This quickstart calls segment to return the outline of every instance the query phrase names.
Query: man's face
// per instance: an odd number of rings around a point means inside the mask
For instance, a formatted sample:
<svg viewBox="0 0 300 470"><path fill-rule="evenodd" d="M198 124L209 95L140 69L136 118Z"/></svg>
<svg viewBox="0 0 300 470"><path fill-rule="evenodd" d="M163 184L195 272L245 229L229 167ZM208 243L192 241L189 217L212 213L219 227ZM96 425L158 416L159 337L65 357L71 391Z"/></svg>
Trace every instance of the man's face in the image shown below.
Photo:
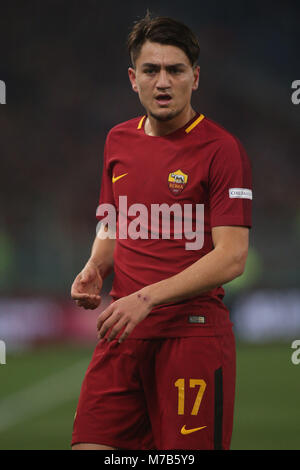
<svg viewBox="0 0 300 470"><path fill-rule="evenodd" d="M193 68L188 58L182 49L172 45L165 45L148 41L143 46L135 64L135 68L129 68L129 77L134 91L138 93L141 103L149 114L156 119L160 121L167 121L172 119L189 108L190 106L192 91L198 89L199 73L199 66Z"/></svg>

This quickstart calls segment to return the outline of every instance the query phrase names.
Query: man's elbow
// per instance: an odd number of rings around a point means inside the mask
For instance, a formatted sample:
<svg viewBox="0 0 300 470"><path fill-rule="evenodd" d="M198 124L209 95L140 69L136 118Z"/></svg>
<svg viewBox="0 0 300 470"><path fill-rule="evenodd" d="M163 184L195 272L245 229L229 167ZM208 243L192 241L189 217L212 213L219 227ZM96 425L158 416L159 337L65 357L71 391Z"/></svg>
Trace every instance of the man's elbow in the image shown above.
<svg viewBox="0 0 300 470"><path fill-rule="evenodd" d="M234 279L240 276L244 273L245 268L248 254L248 247L247 249L241 250L240 250L234 254L233 261L233 279Z"/></svg>

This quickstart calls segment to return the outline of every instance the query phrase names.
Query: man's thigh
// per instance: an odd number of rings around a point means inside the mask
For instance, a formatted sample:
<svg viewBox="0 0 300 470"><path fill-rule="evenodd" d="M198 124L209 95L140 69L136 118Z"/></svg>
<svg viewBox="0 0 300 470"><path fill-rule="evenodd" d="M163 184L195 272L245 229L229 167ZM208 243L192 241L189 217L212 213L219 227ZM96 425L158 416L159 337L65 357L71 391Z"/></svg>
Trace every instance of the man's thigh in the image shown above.
<svg viewBox="0 0 300 470"><path fill-rule="evenodd" d="M168 339L164 340L156 355L155 366L155 380L145 371L143 379L156 447L160 449L229 449L232 431L235 387L235 344L232 332L226 335L218 337L197 337Z"/></svg>
<svg viewBox="0 0 300 470"><path fill-rule="evenodd" d="M137 359L140 341L127 340L120 345L116 340L109 343L105 341L98 344L86 373L82 386L73 427L72 446L88 444L94 444L103 445L120 449L144 449L153 448L152 432L144 394L138 372Z"/></svg>

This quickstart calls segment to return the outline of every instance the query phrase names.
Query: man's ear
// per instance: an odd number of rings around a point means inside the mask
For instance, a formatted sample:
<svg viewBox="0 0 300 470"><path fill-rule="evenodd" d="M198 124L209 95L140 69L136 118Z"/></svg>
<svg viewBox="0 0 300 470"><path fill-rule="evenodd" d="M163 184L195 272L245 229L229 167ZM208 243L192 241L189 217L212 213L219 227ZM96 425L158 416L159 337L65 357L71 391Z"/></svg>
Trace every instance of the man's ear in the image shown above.
<svg viewBox="0 0 300 470"><path fill-rule="evenodd" d="M134 68L130 67L128 69L128 73L129 79L131 83L133 91L138 92L138 90L136 82L136 72Z"/></svg>
<svg viewBox="0 0 300 470"><path fill-rule="evenodd" d="M199 81L200 70L200 66L195 66L193 70L194 76L194 82L192 90L193 88L193 90L197 90L198 89Z"/></svg>

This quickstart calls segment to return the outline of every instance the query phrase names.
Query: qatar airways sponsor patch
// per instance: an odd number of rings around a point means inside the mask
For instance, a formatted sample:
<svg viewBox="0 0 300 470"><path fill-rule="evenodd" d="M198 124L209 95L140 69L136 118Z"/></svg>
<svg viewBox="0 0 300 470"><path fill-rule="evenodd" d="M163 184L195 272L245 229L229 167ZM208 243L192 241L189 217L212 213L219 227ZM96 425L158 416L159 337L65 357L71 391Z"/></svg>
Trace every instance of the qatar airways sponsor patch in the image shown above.
<svg viewBox="0 0 300 470"><path fill-rule="evenodd" d="M230 188L229 191L229 197L232 198L252 199L252 190L244 188Z"/></svg>

